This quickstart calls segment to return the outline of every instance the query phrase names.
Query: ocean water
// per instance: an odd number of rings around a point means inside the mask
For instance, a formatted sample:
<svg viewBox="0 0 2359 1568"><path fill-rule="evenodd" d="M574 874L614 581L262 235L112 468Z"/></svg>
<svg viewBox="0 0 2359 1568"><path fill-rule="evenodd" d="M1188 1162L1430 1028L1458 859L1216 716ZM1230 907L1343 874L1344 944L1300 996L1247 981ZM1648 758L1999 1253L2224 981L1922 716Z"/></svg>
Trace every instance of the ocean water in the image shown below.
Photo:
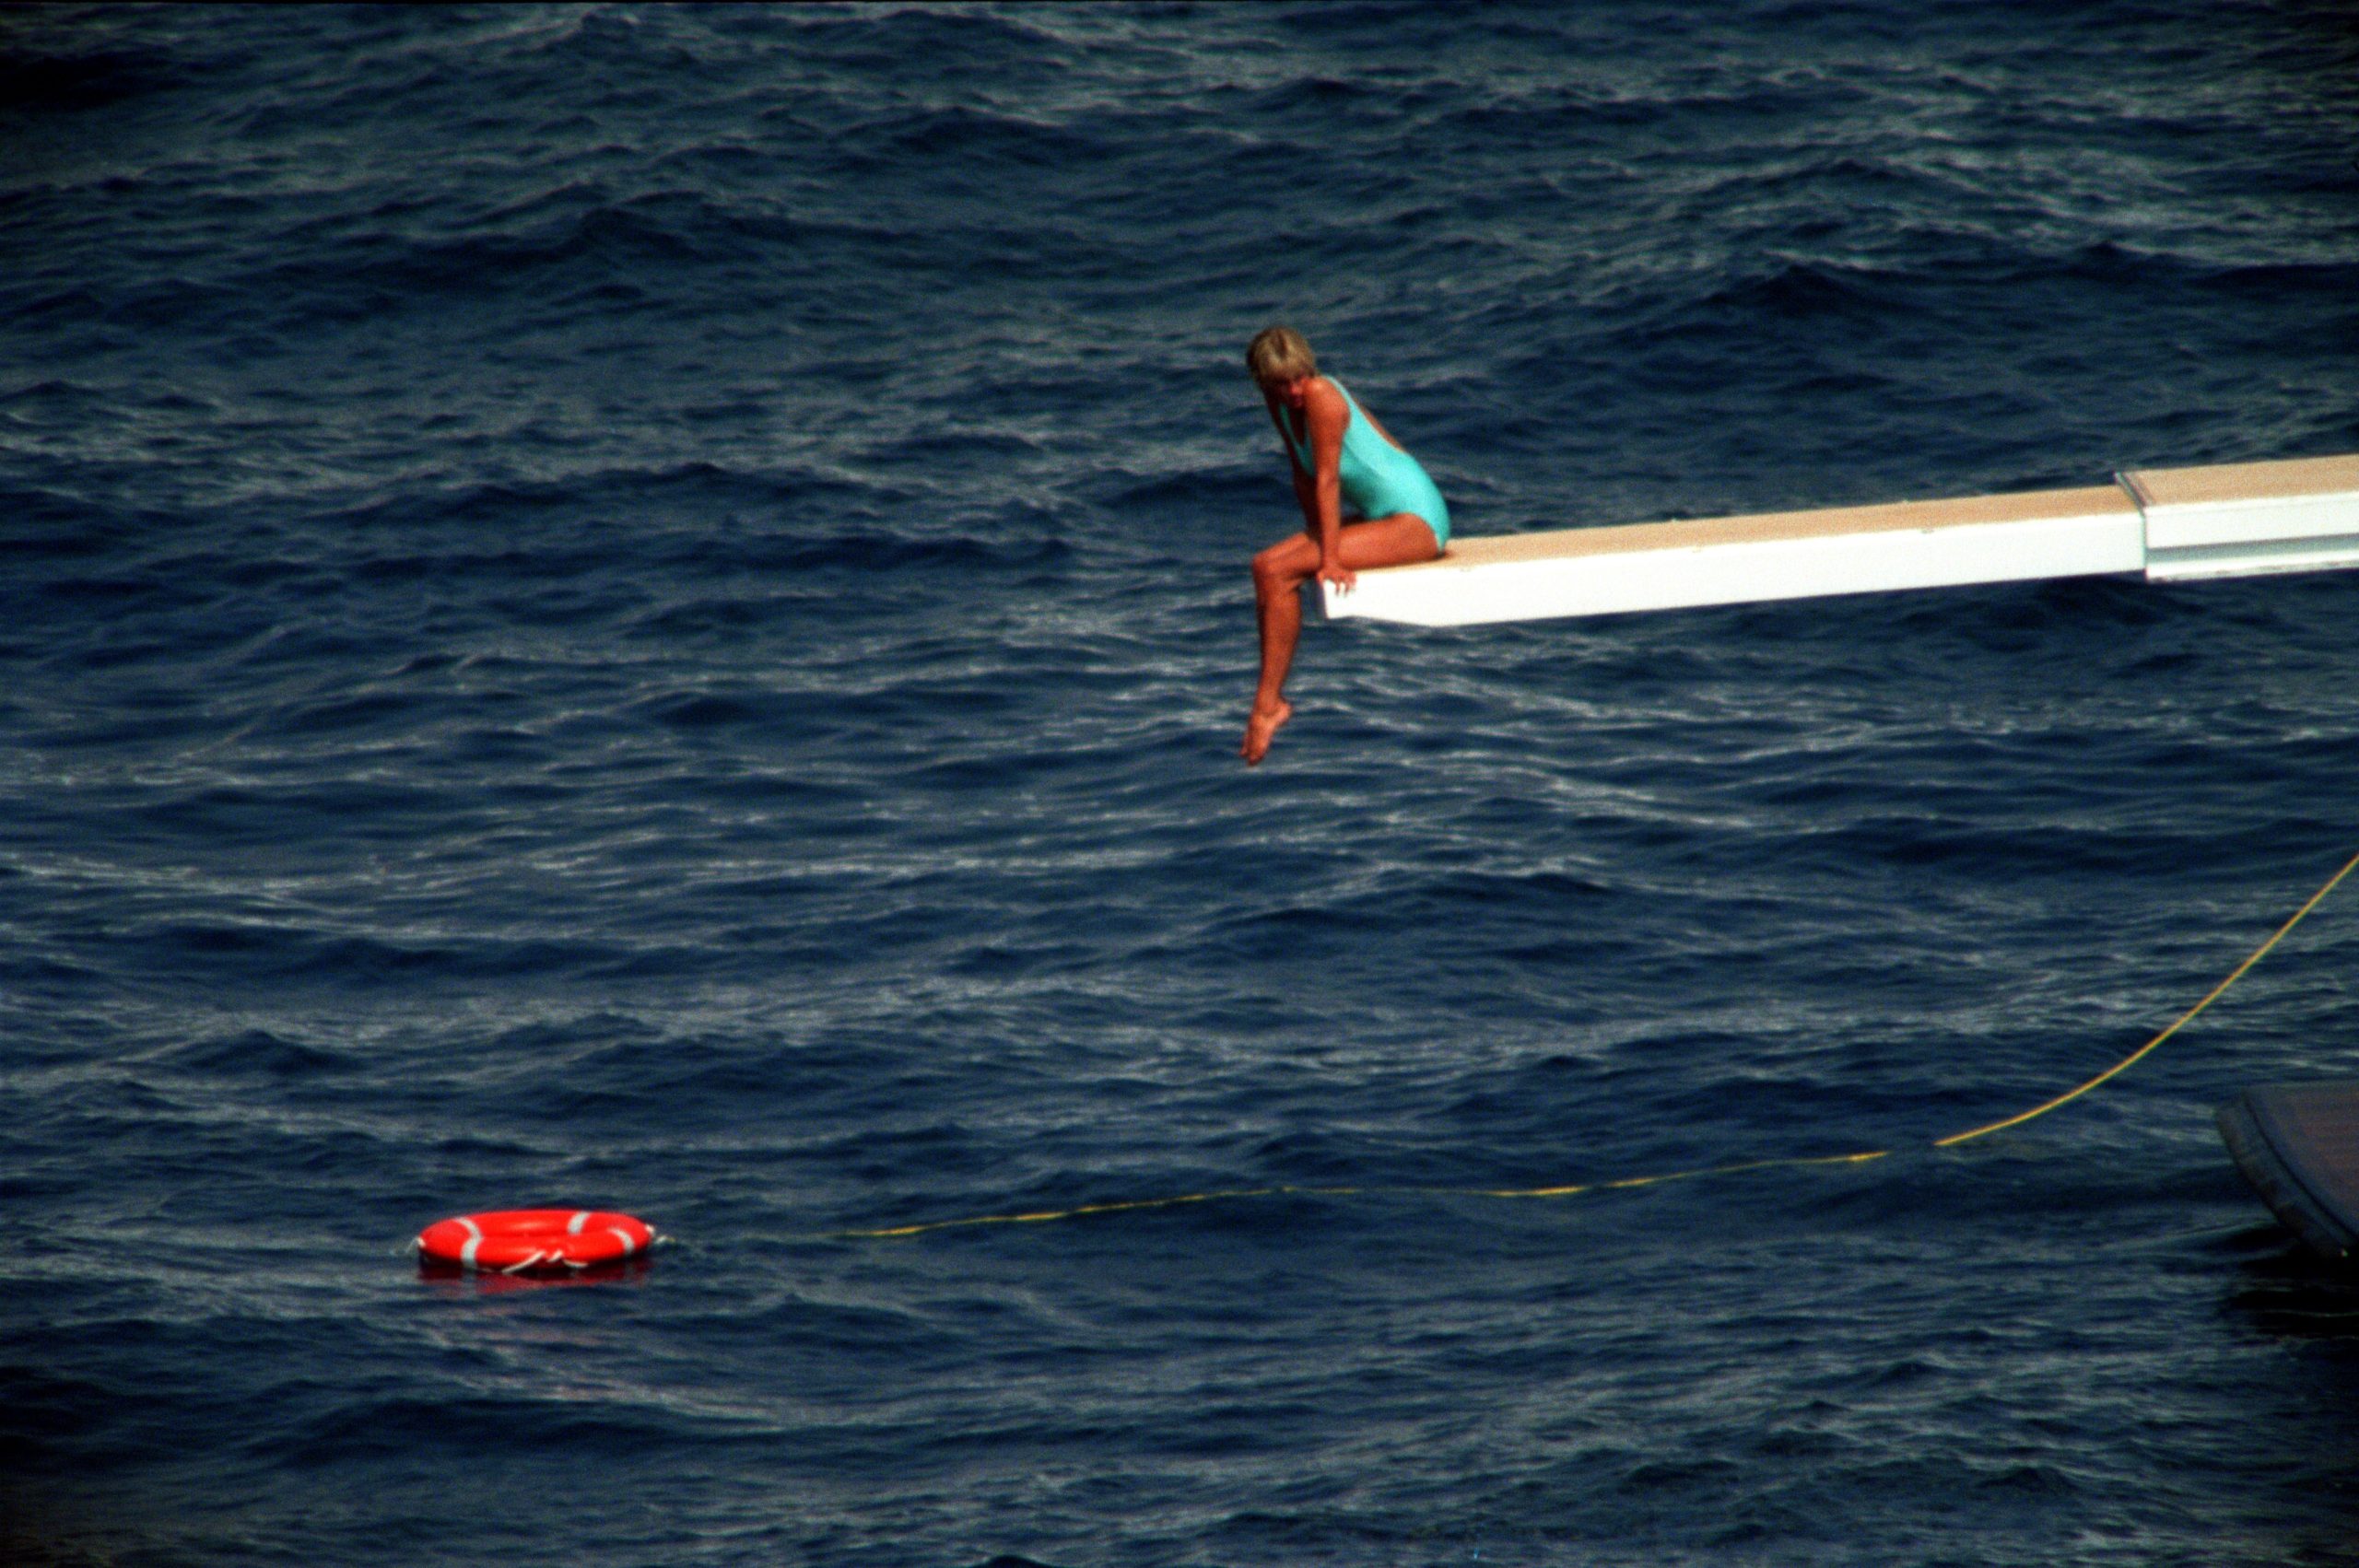
<svg viewBox="0 0 2359 1568"><path fill-rule="evenodd" d="M2115 469L2359 451L2359 19L2330 0L1743 0L1736 5L14 9L0 15L0 1560L50 1565L403 1564L534 1553L588 1568L646 1564L2330 1564L2359 1560L2359 1285L2302 1256L2233 1173L2209 1117L2242 1084L2354 1071L2359 895L2340 893L2213 1009L2131 1073L2037 1123L1936 1153L1935 1138L2029 1106L2116 1062L2204 993L2359 846L2358 575L2170 587L2085 580L1449 631L1311 625L1273 756L1249 772L1234 754L1255 670L1247 556L1295 525L1280 456L1238 358L1253 330L1291 321L1439 478L1465 534L2099 483ZM405 1244L445 1214L543 1204L624 1209L674 1238L639 1271L572 1287L423 1278ZM1868 1149L1893 1155L1542 1199L1483 1194ZM1250 1195L883 1238L845 1233L1243 1189Z"/></svg>

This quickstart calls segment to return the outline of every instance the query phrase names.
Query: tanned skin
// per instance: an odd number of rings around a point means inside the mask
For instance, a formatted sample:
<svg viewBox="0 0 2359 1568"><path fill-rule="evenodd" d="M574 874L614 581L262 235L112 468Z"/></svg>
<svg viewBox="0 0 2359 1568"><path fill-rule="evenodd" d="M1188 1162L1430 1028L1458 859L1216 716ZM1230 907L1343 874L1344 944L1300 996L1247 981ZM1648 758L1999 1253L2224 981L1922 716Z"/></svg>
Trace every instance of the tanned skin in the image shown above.
<svg viewBox="0 0 2359 1568"><path fill-rule="evenodd" d="M1433 559L1441 553L1430 525L1414 511L1345 523L1341 511L1340 455L1351 410L1343 393L1323 376L1310 375L1262 384L1266 404L1286 449L1294 490L1305 521L1303 530L1256 554L1252 563L1260 629L1261 673L1240 754L1249 766L1259 764L1293 710L1282 695L1300 631L1303 612L1299 591L1306 582L1334 583L1343 593L1354 589L1357 570ZM1316 473L1306 473L1287 437L1281 408L1294 410L1306 428ZM1400 447L1371 415L1369 422L1386 441Z"/></svg>

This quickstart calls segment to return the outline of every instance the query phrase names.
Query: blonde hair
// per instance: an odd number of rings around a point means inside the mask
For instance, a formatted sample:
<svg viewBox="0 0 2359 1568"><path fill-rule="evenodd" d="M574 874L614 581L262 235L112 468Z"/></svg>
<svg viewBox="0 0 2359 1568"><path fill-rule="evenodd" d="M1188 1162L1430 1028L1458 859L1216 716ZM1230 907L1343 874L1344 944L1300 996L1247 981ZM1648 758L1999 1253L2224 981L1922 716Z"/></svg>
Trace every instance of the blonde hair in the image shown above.
<svg viewBox="0 0 2359 1568"><path fill-rule="evenodd" d="M1293 328L1275 324L1258 333L1248 346L1245 358L1249 373L1257 383L1264 386L1318 373L1315 357L1308 341Z"/></svg>

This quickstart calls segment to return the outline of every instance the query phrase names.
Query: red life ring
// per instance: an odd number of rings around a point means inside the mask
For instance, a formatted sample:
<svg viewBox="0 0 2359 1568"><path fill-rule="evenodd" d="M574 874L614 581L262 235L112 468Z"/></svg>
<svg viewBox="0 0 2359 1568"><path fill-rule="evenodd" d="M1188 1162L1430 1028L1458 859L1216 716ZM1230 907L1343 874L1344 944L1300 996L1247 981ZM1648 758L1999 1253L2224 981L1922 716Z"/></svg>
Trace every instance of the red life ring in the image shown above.
<svg viewBox="0 0 2359 1568"><path fill-rule="evenodd" d="M423 1260L472 1270L490 1270L507 1274L578 1270L626 1261L652 1247L656 1235L651 1226L629 1215L586 1211L537 1210L488 1212L443 1220L427 1228L415 1241Z"/></svg>

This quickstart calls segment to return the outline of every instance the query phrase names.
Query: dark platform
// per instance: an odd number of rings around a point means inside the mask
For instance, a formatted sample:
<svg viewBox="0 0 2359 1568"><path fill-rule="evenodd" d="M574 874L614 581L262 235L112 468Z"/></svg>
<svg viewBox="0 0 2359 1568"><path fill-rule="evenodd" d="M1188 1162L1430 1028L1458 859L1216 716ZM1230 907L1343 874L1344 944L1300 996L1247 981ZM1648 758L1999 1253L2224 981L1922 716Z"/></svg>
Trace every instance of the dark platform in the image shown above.
<svg viewBox="0 0 2359 1568"><path fill-rule="evenodd" d="M2310 1246L2331 1259L2344 1259L2359 1247L2359 1080L2265 1085L2246 1090L2217 1110L2218 1126L2236 1163L2277 1215Z"/></svg>

